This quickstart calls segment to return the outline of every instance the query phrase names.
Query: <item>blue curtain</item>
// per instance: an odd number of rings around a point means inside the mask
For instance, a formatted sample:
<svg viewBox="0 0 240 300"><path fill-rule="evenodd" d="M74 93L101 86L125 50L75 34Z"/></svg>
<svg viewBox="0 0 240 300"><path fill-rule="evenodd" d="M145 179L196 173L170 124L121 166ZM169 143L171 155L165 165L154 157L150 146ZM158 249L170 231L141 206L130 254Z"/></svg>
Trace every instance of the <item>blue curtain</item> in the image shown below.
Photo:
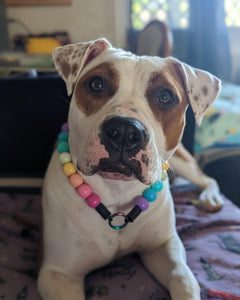
<svg viewBox="0 0 240 300"><path fill-rule="evenodd" d="M227 81L230 80L231 72L231 61L229 44L227 28L225 22L224 0L190 0L190 20L189 37L188 62L194 66L209 71L223 80Z"/></svg>

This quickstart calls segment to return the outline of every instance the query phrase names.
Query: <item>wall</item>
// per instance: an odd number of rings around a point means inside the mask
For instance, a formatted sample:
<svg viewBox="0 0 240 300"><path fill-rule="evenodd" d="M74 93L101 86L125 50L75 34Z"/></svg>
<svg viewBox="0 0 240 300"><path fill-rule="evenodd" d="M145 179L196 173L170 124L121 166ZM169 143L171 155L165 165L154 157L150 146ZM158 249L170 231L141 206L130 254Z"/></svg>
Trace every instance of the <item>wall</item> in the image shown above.
<svg viewBox="0 0 240 300"><path fill-rule="evenodd" d="M51 32L64 30L69 32L73 42L87 41L95 39L99 37L106 37L114 46L126 48L126 33L128 25L128 19L129 9L128 11L129 0L72 0L72 4L67 6L29 6L15 7L11 6L7 8L7 14L8 18L13 18L18 20L25 24L31 31L33 33ZM21 26L15 23L9 23L9 33L11 39L16 33L26 34L26 30Z"/></svg>

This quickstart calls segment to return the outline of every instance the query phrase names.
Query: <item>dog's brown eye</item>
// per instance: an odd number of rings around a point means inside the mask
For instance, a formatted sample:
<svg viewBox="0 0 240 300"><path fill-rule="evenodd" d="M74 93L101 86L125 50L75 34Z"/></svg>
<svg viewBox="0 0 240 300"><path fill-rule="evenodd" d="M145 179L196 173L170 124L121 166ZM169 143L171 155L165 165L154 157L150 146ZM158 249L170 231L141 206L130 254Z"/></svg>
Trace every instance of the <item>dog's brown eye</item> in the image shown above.
<svg viewBox="0 0 240 300"><path fill-rule="evenodd" d="M102 77L98 76L91 78L89 82L89 87L92 91L97 92L103 92L104 90L104 81Z"/></svg>
<svg viewBox="0 0 240 300"><path fill-rule="evenodd" d="M156 95L156 97L155 98L158 103L162 105L169 105L173 103L174 101L174 96L171 90L165 89L161 91Z"/></svg>

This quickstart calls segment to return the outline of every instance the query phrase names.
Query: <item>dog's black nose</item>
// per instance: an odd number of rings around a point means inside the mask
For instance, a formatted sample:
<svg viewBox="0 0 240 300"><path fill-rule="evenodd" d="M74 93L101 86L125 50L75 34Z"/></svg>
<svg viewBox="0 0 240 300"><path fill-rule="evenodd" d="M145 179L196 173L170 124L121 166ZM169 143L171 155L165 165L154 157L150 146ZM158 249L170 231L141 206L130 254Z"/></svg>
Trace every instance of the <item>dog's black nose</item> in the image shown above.
<svg viewBox="0 0 240 300"><path fill-rule="evenodd" d="M123 117L117 116L118 117L113 117L103 122L102 126L101 137L101 142L109 153L110 157L114 153L118 153L127 155L131 157L137 154L141 149L145 149L146 145L148 141L148 138L145 127L143 125L140 121L134 118Z"/></svg>

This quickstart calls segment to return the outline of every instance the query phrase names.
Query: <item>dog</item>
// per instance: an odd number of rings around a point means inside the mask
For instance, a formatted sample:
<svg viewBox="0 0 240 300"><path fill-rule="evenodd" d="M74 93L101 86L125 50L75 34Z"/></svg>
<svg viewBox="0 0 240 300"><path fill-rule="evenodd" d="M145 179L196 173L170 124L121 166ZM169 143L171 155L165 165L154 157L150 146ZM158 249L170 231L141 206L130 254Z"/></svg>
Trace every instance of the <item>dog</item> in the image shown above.
<svg viewBox="0 0 240 300"><path fill-rule="evenodd" d="M173 300L200 300L199 285L186 263L185 251L176 231L173 202L169 187L169 180L161 181L166 177L167 161L176 172L198 186L201 190L199 205L203 210L214 211L219 210L223 204L216 181L201 172L194 159L180 144L185 124L185 111L190 104L199 126L206 110L216 98L221 88L221 81L209 73L194 68L171 57L166 58L138 56L126 51L112 47L106 39L99 39L94 41L69 45L57 48L53 51L53 59L56 68L66 84L68 94L72 96L68 118L69 134L68 138L70 150L66 152L70 162L70 170L64 173L57 149L53 154L44 180L43 193L43 259L38 279L39 293L44 300L84 300L84 276L92 270L107 264L116 258L134 252L138 252L143 264L158 281L168 289ZM154 189L159 183L163 185L157 190L157 200L153 199L143 191ZM69 179L74 174L78 174L86 183L70 184ZM77 185L92 187L90 192L77 193ZM143 206L136 202L136 196L141 196L143 192Z"/></svg>

